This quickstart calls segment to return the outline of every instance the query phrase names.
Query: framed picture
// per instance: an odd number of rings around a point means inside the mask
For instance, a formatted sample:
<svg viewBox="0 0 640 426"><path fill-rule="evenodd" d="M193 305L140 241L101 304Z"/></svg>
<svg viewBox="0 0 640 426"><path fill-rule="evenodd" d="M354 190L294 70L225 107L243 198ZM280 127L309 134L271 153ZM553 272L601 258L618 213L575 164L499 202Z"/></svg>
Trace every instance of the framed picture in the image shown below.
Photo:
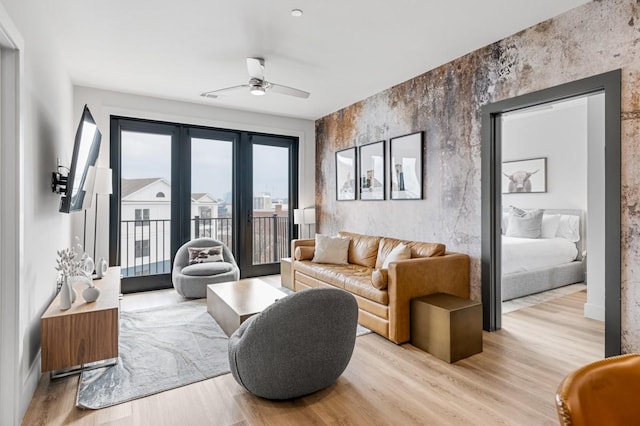
<svg viewBox="0 0 640 426"><path fill-rule="evenodd" d="M423 172L423 131L411 134L390 139L390 153L391 199L422 199L423 195L423 184L422 180Z"/></svg>
<svg viewBox="0 0 640 426"><path fill-rule="evenodd" d="M347 149L336 152L336 197L338 201L345 200L356 200L356 147Z"/></svg>
<svg viewBox="0 0 640 426"><path fill-rule="evenodd" d="M358 155L359 165L359 191L361 200L385 200L385 150L384 141L380 141L360 146Z"/></svg>
<svg viewBox="0 0 640 426"><path fill-rule="evenodd" d="M502 162L502 194L517 193L542 193L547 192L546 171L546 164L547 158L536 158L532 159Z"/></svg>

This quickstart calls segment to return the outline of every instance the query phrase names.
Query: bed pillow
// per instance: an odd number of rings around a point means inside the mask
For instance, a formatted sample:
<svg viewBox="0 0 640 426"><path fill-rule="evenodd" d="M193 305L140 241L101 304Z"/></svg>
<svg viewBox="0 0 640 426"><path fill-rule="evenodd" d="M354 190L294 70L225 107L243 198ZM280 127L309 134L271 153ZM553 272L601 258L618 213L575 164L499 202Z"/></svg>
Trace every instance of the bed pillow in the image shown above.
<svg viewBox="0 0 640 426"><path fill-rule="evenodd" d="M535 210L523 213L521 215L522 209L512 208L510 214L507 230L505 235L508 237L529 238L540 238L542 222L543 210Z"/></svg>
<svg viewBox="0 0 640 426"><path fill-rule="evenodd" d="M544 214L542 218L541 229L541 238L555 238L560 224L561 215L555 214L548 215Z"/></svg>
<svg viewBox="0 0 640 426"><path fill-rule="evenodd" d="M320 234L316 234L315 241L315 250L312 262L318 263L339 264L348 264L348 251L350 240L348 237L333 237Z"/></svg>
<svg viewBox="0 0 640 426"><path fill-rule="evenodd" d="M503 212L502 215L501 228L501 232L503 235L507 232L506 231L508 225L509 213L507 212Z"/></svg>
<svg viewBox="0 0 640 426"><path fill-rule="evenodd" d="M561 215L558 228L556 235L557 237L564 238L572 242L578 242L580 238L579 226L580 220L579 216L573 215Z"/></svg>

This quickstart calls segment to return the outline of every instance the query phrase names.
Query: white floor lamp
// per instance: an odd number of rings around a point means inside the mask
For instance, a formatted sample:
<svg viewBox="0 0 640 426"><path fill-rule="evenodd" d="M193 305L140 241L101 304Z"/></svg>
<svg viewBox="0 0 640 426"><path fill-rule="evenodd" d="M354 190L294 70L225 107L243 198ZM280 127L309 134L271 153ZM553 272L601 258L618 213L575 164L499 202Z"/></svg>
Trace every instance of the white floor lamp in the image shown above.
<svg viewBox="0 0 640 426"><path fill-rule="evenodd" d="M89 171L87 182L85 184L85 191L87 191L88 187L93 183L91 190L92 194L95 194L96 200L95 206L94 227L94 233L93 256L96 266L98 263L96 258L95 260L96 252L98 236L97 229L98 203L100 193L101 194L113 194L112 179L112 171L110 168L96 167L91 167Z"/></svg>
<svg viewBox="0 0 640 426"><path fill-rule="evenodd" d="M301 209L294 209L293 214L293 220L294 224L298 226L298 230L299 234L300 234L300 230L301 226L303 223L303 210ZM298 238L302 238L302 236L303 235L299 235Z"/></svg>
<svg viewBox="0 0 640 426"><path fill-rule="evenodd" d="M311 208L305 208L303 211L303 222L308 225L308 237L311 238L311 224L315 225L316 221L316 215L315 208L313 207ZM315 226L314 229L315 231Z"/></svg>

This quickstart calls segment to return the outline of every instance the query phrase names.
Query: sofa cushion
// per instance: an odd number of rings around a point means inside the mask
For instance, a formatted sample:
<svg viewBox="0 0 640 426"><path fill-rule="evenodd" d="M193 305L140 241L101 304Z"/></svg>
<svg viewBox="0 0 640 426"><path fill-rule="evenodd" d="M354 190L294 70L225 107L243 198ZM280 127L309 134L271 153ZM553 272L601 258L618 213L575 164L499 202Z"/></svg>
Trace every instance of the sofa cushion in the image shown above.
<svg viewBox="0 0 640 426"><path fill-rule="evenodd" d="M348 249L350 242L349 238L345 237L333 237L320 234L316 234L315 241L315 250L312 262L318 263L335 264L348 264Z"/></svg>
<svg viewBox="0 0 640 426"><path fill-rule="evenodd" d="M231 271L233 268L233 264L226 262L207 262L205 263L199 263L190 265L183 268L181 272L183 275L194 276L210 276L217 275Z"/></svg>
<svg viewBox="0 0 640 426"><path fill-rule="evenodd" d="M388 290L384 289L378 289L372 286L371 273L365 275L350 275L345 278L344 283L344 289L351 293L376 302L385 305L389 304Z"/></svg>
<svg viewBox="0 0 640 426"><path fill-rule="evenodd" d="M403 243L411 249L411 258L439 256L444 255L446 250L446 245L439 243L431 243L408 241L401 240L393 238L382 237L380 243L376 262L375 269L381 269L386 258L395 247L401 243Z"/></svg>
<svg viewBox="0 0 640 426"><path fill-rule="evenodd" d="M350 238L350 242L348 252L348 260L350 264L354 264L372 268L375 266L378 253L379 245L381 238L379 237L363 235L349 232L342 231L338 233L341 236Z"/></svg>
<svg viewBox="0 0 640 426"><path fill-rule="evenodd" d="M352 293L387 306L389 302L387 289L380 290L373 287L371 282L372 268L367 268L362 266L349 264L350 265L317 264L309 261L296 261L296 270L311 277L336 287L344 289Z"/></svg>

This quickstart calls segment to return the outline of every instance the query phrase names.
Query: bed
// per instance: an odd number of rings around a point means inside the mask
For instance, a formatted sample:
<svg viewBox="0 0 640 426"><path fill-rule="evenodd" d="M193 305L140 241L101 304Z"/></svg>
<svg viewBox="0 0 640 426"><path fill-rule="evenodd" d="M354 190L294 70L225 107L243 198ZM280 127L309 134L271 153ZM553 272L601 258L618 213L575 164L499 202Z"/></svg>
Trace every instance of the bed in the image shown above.
<svg viewBox="0 0 640 426"><path fill-rule="evenodd" d="M585 225L585 214L582 210L564 209L545 209L542 218L542 235L537 238L524 238L520 235L514 236L508 227L509 213L503 214L502 259L502 277L501 284L503 301L521 297L585 281L586 230Z"/></svg>

